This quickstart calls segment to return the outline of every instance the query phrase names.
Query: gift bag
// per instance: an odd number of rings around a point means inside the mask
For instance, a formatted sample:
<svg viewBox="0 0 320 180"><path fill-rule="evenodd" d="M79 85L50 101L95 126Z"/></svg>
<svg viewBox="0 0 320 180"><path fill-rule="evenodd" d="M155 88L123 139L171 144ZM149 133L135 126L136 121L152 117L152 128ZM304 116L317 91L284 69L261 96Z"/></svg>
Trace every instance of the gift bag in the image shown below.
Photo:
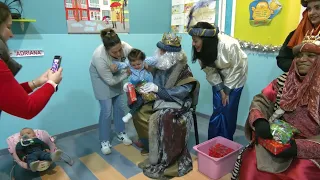
<svg viewBox="0 0 320 180"><path fill-rule="evenodd" d="M286 122L282 120L275 120L274 122L270 123L271 134L273 135L273 139L283 144L287 144L295 134L299 133L298 129L292 126Z"/></svg>

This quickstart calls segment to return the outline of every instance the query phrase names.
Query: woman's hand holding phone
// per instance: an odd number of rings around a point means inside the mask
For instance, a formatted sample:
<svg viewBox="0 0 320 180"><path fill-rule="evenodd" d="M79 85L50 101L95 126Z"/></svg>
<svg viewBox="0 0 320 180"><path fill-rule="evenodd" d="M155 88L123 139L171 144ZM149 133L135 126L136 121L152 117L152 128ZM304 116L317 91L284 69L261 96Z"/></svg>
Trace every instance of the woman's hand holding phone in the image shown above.
<svg viewBox="0 0 320 180"><path fill-rule="evenodd" d="M53 72L51 69L48 73L48 80L50 80L56 83L57 84L59 84L61 82L62 78L62 73L63 69L61 67L57 70L59 71Z"/></svg>

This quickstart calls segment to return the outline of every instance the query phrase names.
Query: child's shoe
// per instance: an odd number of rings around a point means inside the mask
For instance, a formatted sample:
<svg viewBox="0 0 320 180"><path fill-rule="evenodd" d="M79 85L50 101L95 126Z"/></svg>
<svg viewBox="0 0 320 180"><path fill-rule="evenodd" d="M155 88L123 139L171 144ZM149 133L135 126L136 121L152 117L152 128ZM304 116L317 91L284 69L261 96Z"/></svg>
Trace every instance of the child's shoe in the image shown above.
<svg viewBox="0 0 320 180"><path fill-rule="evenodd" d="M33 161L35 162L31 162L29 166L30 166L30 170L33 172L36 172L40 163L40 161Z"/></svg>
<svg viewBox="0 0 320 180"><path fill-rule="evenodd" d="M122 119L124 122L125 123L129 122L128 121L132 119L132 115L129 113L122 118Z"/></svg>
<svg viewBox="0 0 320 180"><path fill-rule="evenodd" d="M62 151L58 149L59 150L57 150L53 153L51 153L51 158L53 162L55 162L61 159L61 156L63 152Z"/></svg>

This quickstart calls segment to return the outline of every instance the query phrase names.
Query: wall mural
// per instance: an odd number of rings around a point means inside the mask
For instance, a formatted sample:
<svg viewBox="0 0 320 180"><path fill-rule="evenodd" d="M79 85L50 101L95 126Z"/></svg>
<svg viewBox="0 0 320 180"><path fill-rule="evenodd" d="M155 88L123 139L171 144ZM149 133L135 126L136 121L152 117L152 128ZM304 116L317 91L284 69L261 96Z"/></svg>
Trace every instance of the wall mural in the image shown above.
<svg viewBox="0 0 320 180"><path fill-rule="evenodd" d="M99 33L103 29L108 28L112 28L118 33L128 33L130 28L129 25L129 21L128 0L65 0L65 10L67 22L68 29L68 33L88 34L89 33Z"/></svg>

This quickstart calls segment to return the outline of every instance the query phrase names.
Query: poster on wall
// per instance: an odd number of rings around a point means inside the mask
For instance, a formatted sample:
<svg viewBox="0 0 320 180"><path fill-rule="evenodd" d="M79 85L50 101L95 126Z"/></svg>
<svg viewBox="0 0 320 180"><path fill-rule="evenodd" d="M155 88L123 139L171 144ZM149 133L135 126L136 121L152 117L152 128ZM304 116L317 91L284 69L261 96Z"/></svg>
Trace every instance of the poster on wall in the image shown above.
<svg viewBox="0 0 320 180"><path fill-rule="evenodd" d="M187 31L186 27L189 19L188 14L189 16L190 11L195 4L201 0L173 0L172 1L172 11L171 24L171 28L172 32L179 33L184 33ZM207 0L203 1L207 5L203 8L197 9L193 13L192 21L197 21L197 22L201 21L205 21L210 23L214 23L215 19L215 15L216 1L214 0Z"/></svg>
<svg viewBox="0 0 320 180"><path fill-rule="evenodd" d="M65 9L68 31L68 33L86 34L91 33L100 33L101 30L107 28L112 28L118 33L128 33L130 28L129 25L129 21L128 0L65 0Z"/></svg>
<svg viewBox="0 0 320 180"><path fill-rule="evenodd" d="M234 37L243 41L255 43L262 45L268 45L277 46L282 45L289 33L296 28L300 20L301 10L301 6L300 1L284 0L280 1L281 5L277 0L266 0L264 1L256 0L254 5L253 0L243 0L239 1L234 1L233 7L235 7L235 11L231 26L233 30ZM252 25L252 21L251 23L250 20L253 15L257 21L257 17L258 19L257 24ZM268 25L264 25L267 21L271 21ZM280 11L274 11L278 9Z"/></svg>
<svg viewBox="0 0 320 180"><path fill-rule="evenodd" d="M279 14L282 8L282 7L281 3L277 0L254 0L249 4L250 18L250 25L253 26L265 26L269 24L272 20L274 18Z"/></svg>

